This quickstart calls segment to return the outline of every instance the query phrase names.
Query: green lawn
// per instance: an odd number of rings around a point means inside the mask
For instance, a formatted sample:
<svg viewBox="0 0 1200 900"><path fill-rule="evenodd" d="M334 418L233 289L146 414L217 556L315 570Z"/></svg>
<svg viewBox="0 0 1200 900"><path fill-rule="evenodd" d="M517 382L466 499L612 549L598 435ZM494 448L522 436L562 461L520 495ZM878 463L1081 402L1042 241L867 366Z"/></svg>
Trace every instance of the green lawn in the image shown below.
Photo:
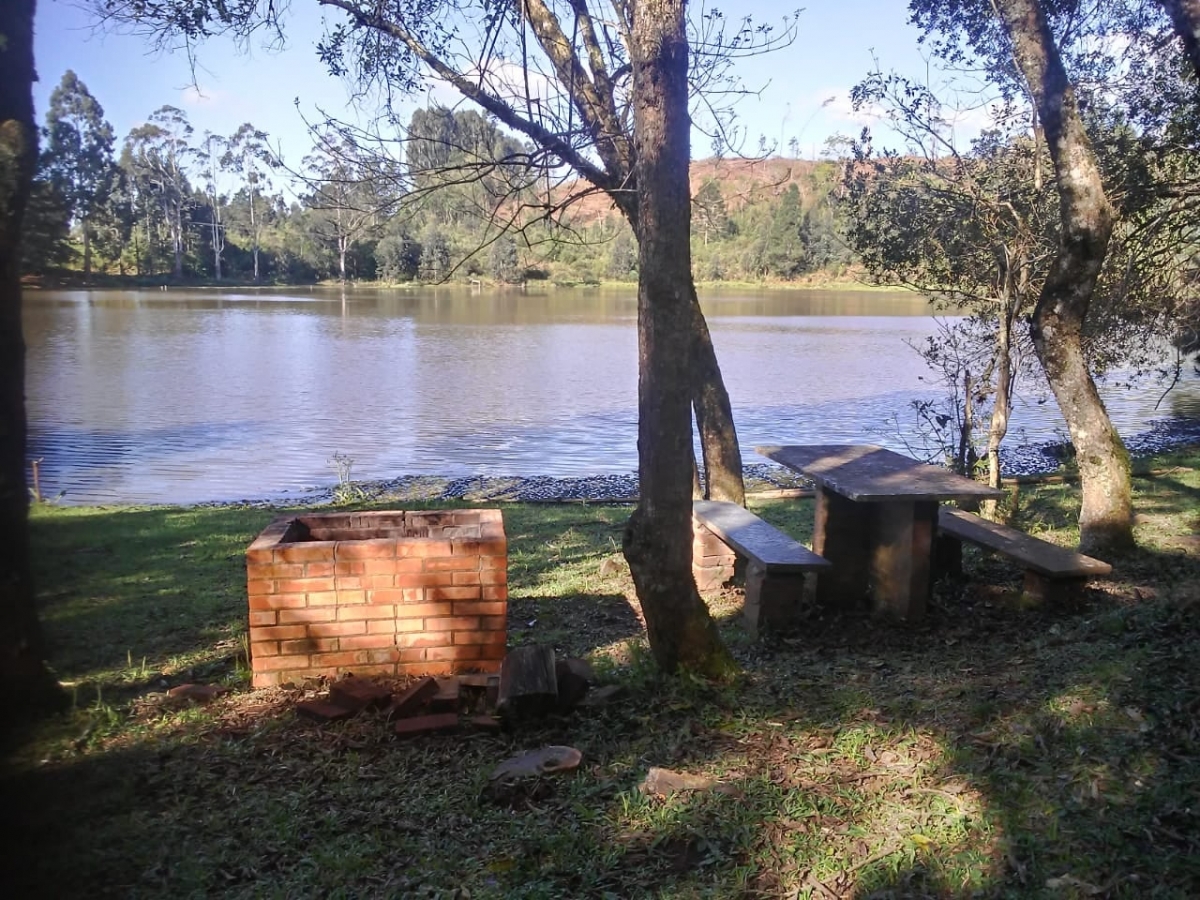
<svg viewBox="0 0 1200 900"><path fill-rule="evenodd" d="M75 710L41 728L10 754L2 786L4 807L21 825L6 841L21 863L6 872L11 897L563 897L1193 897L1200 893L1200 538L1200 451L1149 461L1154 476L1136 478L1139 549L1073 609L1019 609L1020 573L1005 561L967 554L967 580L939 584L929 621L908 627L867 619L815 618L798 634L753 643L739 627L736 590L710 599L745 674L730 685L654 677L619 547L625 508L593 505L504 505L510 552L510 644L539 642L592 659L605 679L627 685L626 699L512 734L439 737L400 743L371 715L324 728L297 719L290 707L303 690L249 691L243 652L245 616L243 549L276 511L256 509L38 509L33 523L42 613L56 669L75 694ZM480 795L492 765L514 752L551 743L571 744L585 753L579 773L523 800L498 804ZM1019 524L1051 540L1070 544L1077 488L1069 484L1021 487ZM651 799L636 789L650 765L720 777L737 791ZM209 708L171 711L161 701L163 687L191 679L226 683L236 690ZM804 539L811 530L811 501L778 500L758 505L759 513Z"/></svg>

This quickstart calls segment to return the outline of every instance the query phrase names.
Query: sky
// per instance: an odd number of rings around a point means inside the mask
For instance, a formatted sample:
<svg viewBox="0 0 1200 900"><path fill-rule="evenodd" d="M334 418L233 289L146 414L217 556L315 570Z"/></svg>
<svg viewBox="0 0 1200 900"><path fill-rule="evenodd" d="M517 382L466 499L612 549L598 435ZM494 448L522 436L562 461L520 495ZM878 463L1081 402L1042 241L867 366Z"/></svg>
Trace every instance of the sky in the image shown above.
<svg viewBox="0 0 1200 900"><path fill-rule="evenodd" d="M292 0L287 44L282 51L255 45L240 49L226 39L215 39L199 46L194 66L185 53L157 51L143 36L100 31L78 0L39 0L36 20L35 53L40 81L35 86L35 101L39 116L44 114L51 93L65 71L72 68L99 101L120 140L159 107L170 104L185 110L198 135L208 131L229 136L245 121L268 133L289 164L296 164L309 148L303 117L318 120L322 109L345 117L352 108L348 86L329 74L314 50L328 20L338 20L308 0ZM783 154L794 137L801 157L813 158L822 151L826 138L838 134L857 134L871 119L850 109L849 89L875 65L924 78L928 70L917 45L918 30L907 24L907 3L899 0L813 0L810 9L800 12L798 37L792 46L772 54L740 61L737 69L747 87L761 88L761 96L743 98L736 111L747 136L746 153L757 149L760 135ZM735 1L720 7L728 19L750 13L756 22L776 22L794 13L795 4L771 0ZM695 136L692 155L698 158L710 155L710 143ZM435 85L428 96L451 103L453 95ZM414 99L413 109L429 98Z"/></svg>

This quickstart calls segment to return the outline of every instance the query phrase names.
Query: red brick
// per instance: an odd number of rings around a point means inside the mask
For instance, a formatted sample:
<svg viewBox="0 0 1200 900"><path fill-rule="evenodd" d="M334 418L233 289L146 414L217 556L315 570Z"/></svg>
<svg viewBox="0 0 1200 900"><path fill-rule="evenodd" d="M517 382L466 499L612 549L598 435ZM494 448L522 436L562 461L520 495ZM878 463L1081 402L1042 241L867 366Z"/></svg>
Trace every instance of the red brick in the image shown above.
<svg viewBox="0 0 1200 900"><path fill-rule="evenodd" d="M268 547L263 549L248 549L245 554L247 564L271 563L274 558L274 551Z"/></svg>
<svg viewBox="0 0 1200 900"><path fill-rule="evenodd" d="M471 587L459 586L455 587L431 587L426 593L429 601L448 600L478 600L481 595L481 588L477 586Z"/></svg>
<svg viewBox="0 0 1200 900"><path fill-rule="evenodd" d="M466 644L470 644L481 645L487 643L487 639L493 634L498 634L495 632L485 632L465 630L458 630L453 633L453 644L457 645Z"/></svg>
<svg viewBox="0 0 1200 900"><path fill-rule="evenodd" d="M399 546L397 555L408 557L423 557L427 559L431 557L449 557L452 552L451 542L447 540L432 540L423 539L404 542Z"/></svg>
<svg viewBox="0 0 1200 900"><path fill-rule="evenodd" d="M504 616L507 611L507 603L500 601L456 601L453 605L454 615L469 615Z"/></svg>
<svg viewBox="0 0 1200 900"><path fill-rule="evenodd" d="M480 571L461 571L453 573L453 586L478 586L480 583Z"/></svg>
<svg viewBox="0 0 1200 900"><path fill-rule="evenodd" d="M254 672L252 676L252 687L257 688L273 687L283 683L285 679L280 673L274 673Z"/></svg>
<svg viewBox="0 0 1200 900"><path fill-rule="evenodd" d="M449 617L445 618L427 618L426 623L426 628L431 631L444 630L448 631L457 630L477 630L480 626L480 619L476 617Z"/></svg>
<svg viewBox="0 0 1200 900"><path fill-rule="evenodd" d="M395 562L395 571L397 574L406 573L420 572L424 570L424 559L420 557L411 557L407 558L398 558Z"/></svg>
<svg viewBox="0 0 1200 900"><path fill-rule="evenodd" d="M390 619L395 617L395 607L388 605L380 605L357 604L338 609L337 616L338 620L363 620Z"/></svg>
<svg viewBox="0 0 1200 900"><path fill-rule="evenodd" d="M306 605L305 594L267 594L266 595L254 596L249 597L249 608L253 610L302 608Z"/></svg>
<svg viewBox="0 0 1200 900"><path fill-rule="evenodd" d="M508 590L506 585L499 585L497 586L487 586L482 589L481 594L483 600L495 600L508 601Z"/></svg>
<svg viewBox="0 0 1200 900"><path fill-rule="evenodd" d="M366 623L362 621L339 621L337 622L313 622L308 627L308 634L314 637L327 637L366 634Z"/></svg>
<svg viewBox="0 0 1200 900"><path fill-rule="evenodd" d="M371 575L369 576L363 576L363 587L368 590L381 589L392 589L395 585L395 576L391 575Z"/></svg>
<svg viewBox="0 0 1200 900"><path fill-rule="evenodd" d="M484 630L495 631L503 631L507 629L507 619L503 616L489 616L480 618L480 628Z"/></svg>
<svg viewBox="0 0 1200 900"><path fill-rule="evenodd" d="M276 624L276 614L274 610L259 610L249 612L249 624L252 626L271 626Z"/></svg>
<svg viewBox="0 0 1200 900"><path fill-rule="evenodd" d="M507 543L505 539L490 539L470 542L470 547L465 546L458 552L470 552L482 558L501 558L507 555Z"/></svg>
<svg viewBox="0 0 1200 900"><path fill-rule="evenodd" d="M396 559L372 559L363 562L363 574L368 575L395 575L397 571Z"/></svg>
<svg viewBox="0 0 1200 900"><path fill-rule="evenodd" d="M327 606L336 606L339 602L339 593L331 590L327 591L311 592L307 594L307 605L310 607ZM331 611L330 616L334 615Z"/></svg>
<svg viewBox="0 0 1200 900"><path fill-rule="evenodd" d="M334 567L335 575L361 575L365 573L365 562L354 560L337 560Z"/></svg>
<svg viewBox="0 0 1200 900"><path fill-rule="evenodd" d="M324 723L346 719L354 715L354 711L341 705L321 700L305 700L296 704L295 711L300 716L319 723Z"/></svg>
<svg viewBox="0 0 1200 900"><path fill-rule="evenodd" d="M482 585L502 585L506 584L506 570L502 569L494 569L480 572Z"/></svg>
<svg viewBox="0 0 1200 900"><path fill-rule="evenodd" d="M280 653L287 655L292 655L323 652L330 652L339 650L339 638L305 637L304 639L280 641Z"/></svg>
<svg viewBox="0 0 1200 900"><path fill-rule="evenodd" d="M395 641L396 646L404 648L441 647L450 646L453 642L451 632L414 632L396 634Z"/></svg>
<svg viewBox="0 0 1200 900"><path fill-rule="evenodd" d="M318 654L312 655L312 666L320 667L352 666L356 664L379 664L396 662L400 653L394 647L386 649L370 649Z"/></svg>
<svg viewBox="0 0 1200 900"><path fill-rule="evenodd" d="M479 567L478 562L478 557L472 556L458 556L460 557L437 558L426 558L425 563L425 571L429 572L440 571L477 571Z"/></svg>
<svg viewBox="0 0 1200 900"><path fill-rule="evenodd" d="M435 573L406 573L396 575L394 581L395 587L408 588L443 586L450 586L453 582L453 573L447 572L437 572Z"/></svg>
<svg viewBox="0 0 1200 900"><path fill-rule="evenodd" d="M260 581L268 581L274 578L274 569L273 564L269 563L251 564L247 563L247 582Z"/></svg>
<svg viewBox="0 0 1200 900"><path fill-rule="evenodd" d="M493 556L481 555L480 560L480 570L493 570L498 569L505 570L507 567L507 558L504 554Z"/></svg>
<svg viewBox="0 0 1200 900"><path fill-rule="evenodd" d="M303 573L305 577L329 577L335 575L335 564L331 561L306 563Z"/></svg>
<svg viewBox="0 0 1200 900"><path fill-rule="evenodd" d="M305 636L307 632L304 624L294 625L263 627L251 627L250 632L250 637L253 642L265 640L279 640L300 638Z"/></svg>
<svg viewBox="0 0 1200 900"><path fill-rule="evenodd" d="M339 591L346 590L362 590L367 586L364 577L357 575L340 575L335 577L335 589Z"/></svg>
<svg viewBox="0 0 1200 900"><path fill-rule="evenodd" d="M398 663L415 663L424 661L426 652L425 648L404 648L398 650Z"/></svg>
<svg viewBox="0 0 1200 900"><path fill-rule="evenodd" d="M391 677L396 675L396 667L393 663L386 664L357 664L352 667L338 667L337 672L338 676L359 676L363 677L374 676L380 676Z"/></svg>
<svg viewBox="0 0 1200 900"><path fill-rule="evenodd" d="M274 591L274 581L267 579L253 579L247 581L247 592L250 597L272 594Z"/></svg>
<svg viewBox="0 0 1200 900"><path fill-rule="evenodd" d="M437 682L431 677L424 677L408 687L392 699L392 717L402 717L412 715L429 699L438 692Z"/></svg>
<svg viewBox="0 0 1200 900"><path fill-rule="evenodd" d="M328 562L332 560L331 547L325 542L319 542L319 546L312 543L280 547L275 550L275 560L293 563L320 562Z"/></svg>
<svg viewBox="0 0 1200 900"><path fill-rule="evenodd" d="M449 616L452 612L452 603L419 603L403 604L396 607L397 618L407 619L412 618L421 618L437 616Z"/></svg>
<svg viewBox="0 0 1200 900"><path fill-rule="evenodd" d="M380 620L372 620L367 622L369 634L389 635L397 631L397 622L392 618ZM418 630L424 626L421 620L407 620L415 624L415 628L406 630Z"/></svg>
<svg viewBox="0 0 1200 900"><path fill-rule="evenodd" d="M371 604L398 604L406 602L405 592L401 590L390 588L391 589L372 590L367 593L367 601Z"/></svg>
<svg viewBox="0 0 1200 900"><path fill-rule="evenodd" d="M361 560L390 558L396 556L396 547L394 542L382 539L364 541L362 542L338 542L335 554L336 560Z"/></svg>
<svg viewBox="0 0 1200 900"><path fill-rule="evenodd" d="M471 726L484 731L493 732L498 732L502 729L503 725L502 721L497 717L488 715L475 715L470 718L469 722Z"/></svg>
<svg viewBox="0 0 1200 900"><path fill-rule="evenodd" d="M282 593L287 592L302 592L306 593L324 591L333 591L335 586L334 580L331 576L327 578L294 578L277 581L277 591Z"/></svg>
<svg viewBox="0 0 1200 900"><path fill-rule="evenodd" d="M388 704L392 697L392 691L380 684L367 678L351 677L341 679L330 685L329 696L332 703L357 711L368 708L379 708Z"/></svg>
<svg viewBox="0 0 1200 900"><path fill-rule="evenodd" d="M459 722L457 714L451 713L440 714L400 719L393 724L394 731L398 738L406 739L428 734L442 733L454 731L458 729Z"/></svg>
<svg viewBox="0 0 1200 900"><path fill-rule="evenodd" d="M345 636L336 639L339 643L339 647L334 649L350 650L373 649L387 649L394 646L391 634L374 633L365 635Z"/></svg>
<svg viewBox="0 0 1200 900"><path fill-rule="evenodd" d="M480 659L482 647L475 645L462 645L449 647L433 647L426 649L426 659L433 661L446 660L455 661Z"/></svg>
<svg viewBox="0 0 1200 900"><path fill-rule="evenodd" d="M319 608L293 609L287 609L279 611L279 621L283 624L325 622L330 621L335 614L334 608Z"/></svg>
<svg viewBox="0 0 1200 900"><path fill-rule="evenodd" d="M261 657L276 656L280 655L280 646L278 641L256 641L251 643L251 658L254 659Z"/></svg>
<svg viewBox="0 0 1200 900"><path fill-rule="evenodd" d="M308 656L279 656L256 659L253 664L254 671L275 671L308 668L309 660Z"/></svg>

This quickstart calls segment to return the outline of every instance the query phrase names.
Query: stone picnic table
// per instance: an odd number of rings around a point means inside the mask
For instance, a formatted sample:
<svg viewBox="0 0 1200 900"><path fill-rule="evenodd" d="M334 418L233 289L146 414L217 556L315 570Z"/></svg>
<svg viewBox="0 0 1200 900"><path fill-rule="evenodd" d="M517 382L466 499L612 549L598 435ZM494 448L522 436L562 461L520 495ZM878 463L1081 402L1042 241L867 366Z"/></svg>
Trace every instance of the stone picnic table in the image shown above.
<svg viewBox="0 0 1200 900"><path fill-rule="evenodd" d="M816 600L828 606L852 606L867 599L874 611L887 612L909 621L922 618L930 598L939 501L998 498L1002 492L935 466L929 465L875 445L793 445L756 447L758 453L813 480L817 485L813 551L833 564L817 578Z"/></svg>

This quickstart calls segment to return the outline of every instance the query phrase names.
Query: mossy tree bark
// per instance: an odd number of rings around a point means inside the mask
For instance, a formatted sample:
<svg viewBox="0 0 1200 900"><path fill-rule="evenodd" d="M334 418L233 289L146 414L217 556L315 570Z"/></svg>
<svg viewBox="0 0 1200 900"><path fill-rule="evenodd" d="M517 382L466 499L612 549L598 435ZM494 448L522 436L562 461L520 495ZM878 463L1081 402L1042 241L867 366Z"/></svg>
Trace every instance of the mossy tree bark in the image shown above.
<svg viewBox="0 0 1200 900"><path fill-rule="evenodd" d="M1095 154L1087 137L1074 92L1039 0L995 0L995 7L1012 44L1014 57L1034 100L1055 169L1061 219L1058 252L1040 295L1030 326L1035 348L1066 423L1076 452L1081 479L1080 548L1086 552L1118 551L1133 545L1130 464L1128 454L1109 417L1086 363L1083 347L1084 322L1105 257L1113 226L1113 213L1105 192Z"/></svg>
<svg viewBox="0 0 1200 900"><path fill-rule="evenodd" d="M689 132L687 67L688 57L683 0L639 0L633 13L632 46L639 259L638 315L639 389L639 460L640 500L626 528L624 546L648 628L651 649L659 666L668 673L682 667L709 675L723 675L734 665L696 588L691 570L692 435L691 411L697 342L695 330L698 306L691 271L690 251Z"/></svg>
<svg viewBox="0 0 1200 900"><path fill-rule="evenodd" d="M5 707L21 713L54 705L63 698L57 684L46 668L30 567L28 515L29 495L25 476L26 428L24 393L25 348L22 330L20 264L21 227L37 160L37 135L32 98L32 85L35 78L33 55L33 23L36 0L11 0L0 28L0 536L0 675ZM8 720L0 715L0 727Z"/></svg>

